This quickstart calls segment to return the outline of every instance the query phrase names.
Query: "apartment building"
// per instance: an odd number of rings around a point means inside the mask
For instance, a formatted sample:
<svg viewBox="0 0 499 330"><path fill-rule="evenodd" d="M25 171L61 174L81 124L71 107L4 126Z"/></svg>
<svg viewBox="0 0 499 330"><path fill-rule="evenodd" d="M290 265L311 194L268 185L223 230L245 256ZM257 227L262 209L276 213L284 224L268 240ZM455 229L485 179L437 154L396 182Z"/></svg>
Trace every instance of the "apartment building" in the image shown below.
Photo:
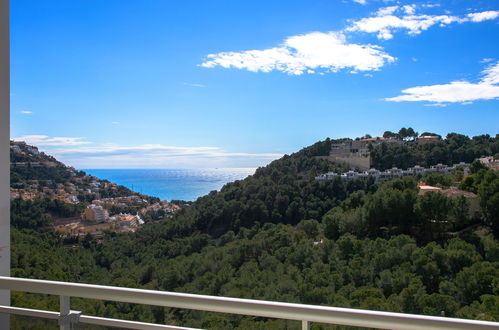
<svg viewBox="0 0 499 330"><path fill-rule="evenodd" d="M83 220L85 220L95 222L106 222L109 218L109 214L107 210L102 207L103 206L91 204L85 209L83 214L82 216Z"/></svg>

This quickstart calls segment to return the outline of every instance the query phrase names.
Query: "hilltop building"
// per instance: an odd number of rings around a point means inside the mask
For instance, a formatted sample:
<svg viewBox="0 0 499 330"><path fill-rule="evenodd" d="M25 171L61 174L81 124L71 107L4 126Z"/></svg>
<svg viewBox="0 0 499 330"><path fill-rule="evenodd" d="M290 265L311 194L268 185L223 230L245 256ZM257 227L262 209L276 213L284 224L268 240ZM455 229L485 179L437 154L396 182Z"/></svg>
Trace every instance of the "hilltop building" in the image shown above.
<svg viewBox="0 0 499 330"><path fill-rule="evenodd" d="M440 141L440 136L436 135L422 135L417 139L417 143L420 144L424 144L435 143Z"/></svg>
<svg viewBox="0 0 499 330"><path fill-rule="evenodd" d="M345 163L356 169L363 171L367 171L371 166L370 148L379 146L383 143L403 143L403 141L392 138L375 137L373 138L367 138L356 140L347 140L343 142L332 144L329 156L321 157L337 163Z"/></svg>

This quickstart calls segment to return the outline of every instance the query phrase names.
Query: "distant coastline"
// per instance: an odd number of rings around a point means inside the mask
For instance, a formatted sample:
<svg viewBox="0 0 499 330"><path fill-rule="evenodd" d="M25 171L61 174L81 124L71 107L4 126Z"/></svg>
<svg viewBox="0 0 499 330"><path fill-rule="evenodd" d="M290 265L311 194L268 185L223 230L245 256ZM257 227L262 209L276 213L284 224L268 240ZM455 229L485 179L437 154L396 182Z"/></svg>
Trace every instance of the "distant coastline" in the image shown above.
<svg viewBox="0 0 499 330"><path fill-rule="evenodd" d="M210 168L208 169L80 169L89 174L124 186L134 191L159 198L162 200L178 200L193 201L213 190L218 190L225 184L237 180L243 179L249 175L254 174L256 168Z"/></svg>

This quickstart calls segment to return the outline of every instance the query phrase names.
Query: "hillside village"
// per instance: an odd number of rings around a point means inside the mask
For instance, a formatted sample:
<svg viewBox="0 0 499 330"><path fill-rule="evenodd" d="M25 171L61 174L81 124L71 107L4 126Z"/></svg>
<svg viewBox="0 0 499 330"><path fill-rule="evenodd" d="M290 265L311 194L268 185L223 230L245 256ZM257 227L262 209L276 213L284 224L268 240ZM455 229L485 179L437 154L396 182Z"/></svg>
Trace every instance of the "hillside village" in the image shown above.
<svg viewBox="0 0 499 330"><path fill-rule="evenodd" d="M440 163L425 168L419 165L412 166L405 169L394 167L381 171L373 167L372 156L372 151L383 146L396 144L401 145L409 142L406 138L410 138L410 142L419 146L423 146L437 143L441 141L441 137L430 133L424 133L419 136L411 128L407 129L403 128L397 133L386 131L383 137L372 137L368 135L362 138L352 139L345 139L341 142L331 143L330 151L328 156L316 156L320 159L325 159L331 162L341 164L345 164L354 169L343 173L330 172L317 176L315 179L320 182L332 180L337 177L344 179L356 179L366 177L372 177L377 182L405 176L419 176L430 173L448 174L455 170L459 170L463 171L463 176L467 176L470 172L469 169L470 163L460 162L458 164L448 165ZM477 159L483 164L490 168L495 169L499 169L499 161L492 156L488 156Z"/></svg>
<svg viewBox="0 0 499 330"><path fill-rule="evenodd" d="M174 214L180 207L166 201L161 201L157 198L135 193L124 187L108 181L102 180L59 162L54 158L39 151L37 147L28 145L23 142L11 141L11 169L12 175L10 193L11 200L19 199L24 201L55 200L65 204L79 206L83 211L79 214L69 217L54 217L52 225L53 229L67 236L82 236L89 233L95 236L101 236L106 231L121 233L134 232L147 220L157 220Z"/></svg>
<svg viewBox="0 0 499 330"><path fill-rule="evenodd" d="M151 220L157 220L162 219L166 216L172 216L180 207L166 201L160 201L152 204L139 196L133 195L132 196L100 199L94 200L84 210L80 217L63 219L54 222L54 229L64 235L73 237L78 236L82 236L89 233L95 236L99 236L103 235L104 231L109 231L119 233L135 232L139 227L145 223L144 218L148 217ZM126 211L113 214L117 208L119 210L129 209L129 207L136 208L135 214L126 212Z"/></svg>
<svg viewBox="0 0 499 330"><path fill-rule="evenodd" d="M436 192L453 200L460 198L466 199L469 206L468 213L469 218L478 218L480 211L480 200L477 194L459 188L462 178L469 176L472 171L470 163L460 162L458 164L448 165L440 163L426 167L416 165L404 169L394 166L383 171L372 167L371 151L383 145L395 144L400 145L408 143L402 139L390 135L390 137L370 137L353 140L348 139L338 143L331 143L331 148L328 156L318 156L317 158L325 159L331 162L339 164L346 164L350 168L356 168L343 172L329 172L316 176L315 180L322 185L335 180L345 181L366 178L371 178L373 182L378 183L407 176L411 176L419 180L417 186L419 191L418 195L422 196L430 192ZM499 171L499 160L494 156L486 156L475 159L479 166ZM417 138L415 136L411 142L420 146L437 143L442 139L437 135L423 135ZM439 184L435 186L429 184L424 180L438 181L438 176L445 176L456 181L445 185ZM447 223L447 220L431 220L436 223Z"/></svg>

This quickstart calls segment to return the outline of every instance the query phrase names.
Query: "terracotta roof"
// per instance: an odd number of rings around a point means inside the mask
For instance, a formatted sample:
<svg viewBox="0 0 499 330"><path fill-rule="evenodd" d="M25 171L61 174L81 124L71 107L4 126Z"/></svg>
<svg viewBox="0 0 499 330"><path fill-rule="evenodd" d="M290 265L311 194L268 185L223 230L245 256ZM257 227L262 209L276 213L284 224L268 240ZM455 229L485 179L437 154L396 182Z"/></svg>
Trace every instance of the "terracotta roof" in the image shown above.
<svg viewBox="0 0 499 330"><path fill-rule="evenodd" d="M423 186L418 186L420 190L419 193L419 195L424 195L426 192L431 191L437 191L441 192L442 189L441 188L427 185L421 185Z"/></svg>

